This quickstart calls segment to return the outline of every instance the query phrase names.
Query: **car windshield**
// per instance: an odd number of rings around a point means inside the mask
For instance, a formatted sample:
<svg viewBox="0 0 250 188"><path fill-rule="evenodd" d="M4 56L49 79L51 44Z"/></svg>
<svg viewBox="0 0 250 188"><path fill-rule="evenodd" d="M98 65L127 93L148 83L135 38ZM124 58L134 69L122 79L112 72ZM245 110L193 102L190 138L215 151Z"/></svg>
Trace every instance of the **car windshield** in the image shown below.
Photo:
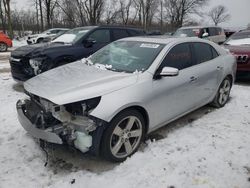
<svg viewBox="0 0 250 188"><path fill-rule="evenodd" d="M90 29L88 28L77 28L70 30L66 32L62 35L53 40L52 42L56 42L69 43L75 43L85 35Z"/></svg>
<svg viewBox="0 0 250 188"><path fill-rule="evenodd" d="M250 31L248 32L239 32L232 35L224 44L229 45L250 45Z"/></svg>
<svg viewBox="0 0 250 188"><path fill-rule="evenodd" d="M192 28L194 29L179 29L175 32L173 36L178 37L194 37L199 35L200 29L196 28Z"/></svg>
<svg viewBox="0 0 250 188"><path fill-rule="evenodd" d="M162 49L164 45L162 44L144 42L132 41L117 41L108 45L95 53L89 58L88 58L87 62L98 67L98 68L102 68L114 71L121 72L126 72L130 73L137 72L142 72L146 70L152 63Z"/></svg>
<svg viewBox="0 0 250 188"><path fill-rule="evenodd" d="M46 34L51 32L51 29L47 30L46 30L40 34Z"/></svg>

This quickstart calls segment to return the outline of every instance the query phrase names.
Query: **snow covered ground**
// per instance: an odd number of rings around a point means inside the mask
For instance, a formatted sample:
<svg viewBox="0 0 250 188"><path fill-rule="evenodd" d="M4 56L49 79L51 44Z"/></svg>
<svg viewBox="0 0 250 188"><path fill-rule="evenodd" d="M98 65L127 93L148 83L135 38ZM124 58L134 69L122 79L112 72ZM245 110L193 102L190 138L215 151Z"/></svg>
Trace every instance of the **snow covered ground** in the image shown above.
<svg viewBox="0 0 250 188"><path fill-rule="evenodd" d="M180 188L250 188L250 86L249 82L244 84L238 84L233 87L230 101L223 109L215 109L208 106L204 107L157 131L150 137L157 138L155 141L147 141L135 155L120 164L114 164L92 156L84 155L77 151L61 146L49 150L49 164L44 168L45 158L45 154L39 147L36 141L26 133L18 122L16 115L15 104L18 99L26 96L22 92L22 87L14 82L9 73L0 73L0 169L0 188L27 187L27 188L52 187L85 187L98 188L102 187L127 188L146 188L150 187L165 188L171 187Z"/></svg>
<svg viewBox="0 0 250 188"><path fill-rule="evenodd" d="M23 38L19 40L14 39L12 42L13 42L13 47L15 48L27 45L26 38Z"/></svg>

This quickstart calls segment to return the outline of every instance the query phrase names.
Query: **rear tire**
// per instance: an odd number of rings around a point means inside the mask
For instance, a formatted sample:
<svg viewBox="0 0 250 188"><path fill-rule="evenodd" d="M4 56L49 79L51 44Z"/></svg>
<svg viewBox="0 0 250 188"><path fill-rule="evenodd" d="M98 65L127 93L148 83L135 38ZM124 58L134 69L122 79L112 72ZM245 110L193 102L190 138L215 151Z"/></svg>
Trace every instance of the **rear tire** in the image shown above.
<svg viewBox="0 0 250 188"><path fill-rule="evenodd" d="M0 52L6 52L8 48L7 44L3 42L0 42Z"/></svg>
<svg viewBox="0 0 250 188"><path fill-rule="evenodd" d="M145 122L142 115L137 111L133 109L129 109L121 113L114 117L110 124L104 132L101 144L102 144L101 151L103 157L110 161L117 162L122 162L128 157L134 154L138 149L142 140L144 139L145 133Z"/></svg>
<svg viewBox="0 0 250 188"><path fill-rule="evenodd" d="M228 102L229 98L232 85L232 82L230 78L228 77L226 77L222 82L220 85L216 95L212 103L211 104L215 107L220 108L224 106Z"/></svg>

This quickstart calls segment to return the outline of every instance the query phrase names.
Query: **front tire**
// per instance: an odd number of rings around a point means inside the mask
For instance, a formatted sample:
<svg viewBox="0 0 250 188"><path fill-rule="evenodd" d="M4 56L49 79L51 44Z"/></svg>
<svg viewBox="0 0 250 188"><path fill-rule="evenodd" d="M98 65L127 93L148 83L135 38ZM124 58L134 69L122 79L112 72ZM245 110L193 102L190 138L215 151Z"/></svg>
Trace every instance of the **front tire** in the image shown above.
<svg viewBox="0 0 250 188"><path fill-rule="evenodd" d="M144 137L145 133L145 122L143 116L136 110L131 109L122 112L115 117L111 122L109 126L105 131L102 140L102 149L101 147L103 157L107 159L108 160L116 162L121 162L125 160L125 159L135 153L138 149L140 144Z"/></svg>
<svg viewBox="0 0 250 188"><path fill-rule="evenodd" d="M212 103L212 105L218 108L224 107L227 102L228 102L229 98L232 85L232 82L230 78L228 77L227 77L222 81L221 85L220 85L216 95Z"/></svg>

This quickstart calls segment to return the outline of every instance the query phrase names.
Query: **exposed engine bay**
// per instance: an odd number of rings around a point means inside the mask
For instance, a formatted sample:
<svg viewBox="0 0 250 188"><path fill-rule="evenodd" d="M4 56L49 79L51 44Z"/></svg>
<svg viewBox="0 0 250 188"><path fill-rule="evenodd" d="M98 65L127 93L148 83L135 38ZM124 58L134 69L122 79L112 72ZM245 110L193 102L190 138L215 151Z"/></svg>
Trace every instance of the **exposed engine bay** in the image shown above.
<svg viewBox="0 0 250 188"><path fill-rule="evenodd" d="M37 96L27 93L30 97L30 99L19 101L18 100L17 107L19 109L18 114L20 116L23 111L23 115L30 121L30 123L29 127L23 125L24 129L33 129L30 126L35 126L35 135L40 133L38 132L43 130L43 133L35 137L54 143L60 144L65 143L69 145L72 145L78 149L83 152L87 152L92 145L92 137L90 133L96 130L97 126L100 126L102 121L96 118L90 116L89 113L99 104L101 97L97 97L92 99L64 105L57 105L47 100ZM52 140L54 135L57 139ZM21 113L20 109L22 109Z"/></svg>

